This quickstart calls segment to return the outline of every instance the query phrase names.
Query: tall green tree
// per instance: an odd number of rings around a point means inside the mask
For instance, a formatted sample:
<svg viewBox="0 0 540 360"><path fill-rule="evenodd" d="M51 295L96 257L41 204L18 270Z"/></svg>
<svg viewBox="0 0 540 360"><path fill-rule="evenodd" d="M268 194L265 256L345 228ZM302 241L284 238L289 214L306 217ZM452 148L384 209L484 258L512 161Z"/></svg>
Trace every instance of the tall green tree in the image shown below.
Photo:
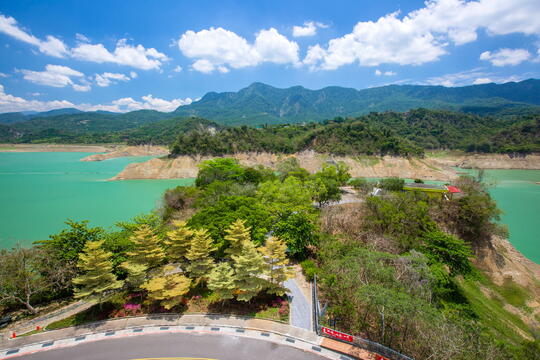
<svg viewBox="0 0 540 360"><path fill-rule="evenodd" d="M249 301L263 290L265 282L263 278L265 267L265 262L263 256L259 252L253 242L244 242L241 254L232 256L234 271L235 269L235 285L238 290L237 299L243 301Z"/></svg>
<svg viewBox="0 0 540 360"><path fill-rule="evenodd" d="M132 263L145 265L150 269L159 265L165 259L165 254L160 244L160 240L149 225L144 224L137 229L130 238L131 242L134 244L133 250L127 253L128 257L128 262Z"/></svg>
<svg viewBox="0 0 540 360"><path fill-rule="evenodd" d="M117 280L115 275L112 272L113 268L112 261L112 253L104 251L102 247L104 241L91 241L86 243L82 253L79 256L79 260L77 267L81 270L82 274L75 278L73 282L77 287L74 294L75 298L81 298L93 295L98 295L101 304L102 295L107 291L117 289L123 286L122 281Z"/></svg>
<svg viewBox="0 0 540 360"><path fill-rule="evenodd" d="M230 256L239 255L242 250L244 242L251 241L251 228L246 226L245 221L241 219L238 219L230 225L225 231L227 235L223 238L229 243L229 247L224 252Z"/></svg>
<svg viewBox="0 0 540 360"><path fill-rule="evenodd" d="M189 261L187 269L192 279L197 279L198 281L205 280L209 275L214 265L214 262L210 252L214 252L213 241L206 230L196 230L192 239L190 248L185 256Z"/></svg>
<svg viewBox="0 0 540 360"><path fill-rule="evenodd" d="M234 271L228 262L221 262L214 267L209 276L208 283L208 288L211 290L222 300L230 299L234 297L234 293L236 288L235 283Z"/></svg>
<svg viewBox="0 0 540 360"><path fill-rule="evenodd" d="M169 260L176 261L182 261L185 257L191 245L192 238L194 234L194 231L190 229L187 225L185 221L174 221L173 223L174 227L171 231L167 232L167 237L164 241L167 249L167 256Z"/></svg>
<svg viewBox="0 0 540 360"><path fill-rule="evenodd" d="M265 246L259 249L264 258L264 272L266 279L266 291L271 294L275 294L279 296L283 296L287 290L283 285L286 280L294 277L294 269L289 266L289 261L286 254L286 243L275 237L271 237L267 239Z"/></svg>

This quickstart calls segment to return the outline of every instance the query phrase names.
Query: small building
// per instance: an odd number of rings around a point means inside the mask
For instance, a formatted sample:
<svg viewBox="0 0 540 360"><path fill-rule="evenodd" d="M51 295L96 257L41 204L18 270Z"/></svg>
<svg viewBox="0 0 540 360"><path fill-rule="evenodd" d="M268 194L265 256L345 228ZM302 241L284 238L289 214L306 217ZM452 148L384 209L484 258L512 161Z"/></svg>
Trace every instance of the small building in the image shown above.
<svg viewBox="0 0 540 360"><path fill-rule="evenodd" d="M423 184L425 183L405 183L403 187L403 191L420 191L425 193L431 196L439 196L448 200L452 198L456 194L461 193L461 190L455 186L449 185Z"/></svg>

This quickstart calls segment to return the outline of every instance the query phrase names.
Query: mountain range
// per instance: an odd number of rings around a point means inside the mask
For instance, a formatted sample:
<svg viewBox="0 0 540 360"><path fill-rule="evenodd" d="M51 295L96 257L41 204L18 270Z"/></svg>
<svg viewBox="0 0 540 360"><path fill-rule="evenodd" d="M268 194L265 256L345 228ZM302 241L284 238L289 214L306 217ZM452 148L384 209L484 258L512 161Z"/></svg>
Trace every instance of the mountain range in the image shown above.
<svg viewBox="0 0 540 360"><path fill-rule="evenodd" d="M238 92L208 93L199 100L189 105L182 106L169 113L152 110L141 110L124 113L116 113L103 111L85 112L72 108L58 109L45 112L20 112L0 114L0 141L7 142L58 141L90 141L125 140L136 135L138 139L149 138L143 134L151 134L151 140L164 136L169 139L175 136L171 131L184 131L192 126L204 125L209 127L248 125L253 126L315 122L336 118L356 117L373 112L384 112L388 111L403 112L418 108L455 111L510 119L519 115L540 114L540 79L531 79L518 82L452 87L417 85L391 85L360 90L334 86L312 91L299 85L283 89L260 83L254 83ZM197 120L180 124L191 118Z"/></svg>

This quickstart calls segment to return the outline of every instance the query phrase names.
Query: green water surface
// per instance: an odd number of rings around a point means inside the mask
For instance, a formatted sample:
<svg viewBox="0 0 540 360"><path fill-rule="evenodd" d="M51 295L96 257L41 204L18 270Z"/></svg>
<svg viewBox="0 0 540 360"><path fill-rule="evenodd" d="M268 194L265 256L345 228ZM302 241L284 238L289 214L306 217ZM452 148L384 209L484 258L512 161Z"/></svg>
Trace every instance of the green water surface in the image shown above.
<svg viewBox="0 0 540 360"><path fill-rule="evenodd" d="M78 221L89 220L91 226L111 227L118 221L128 220L137 215L147 213L156 208L163 192L168 188L192 183L193 179L163 180L139 180L105 181L118 173L129 163L147 161L150 157L120 158L97 162L81 162L80 159L91 154L83 153L40 152L42 153L0 153L0 248L9 248L17 242L28 245L34 241L44 239L66 227L64 221L68 218Z"/></svg>

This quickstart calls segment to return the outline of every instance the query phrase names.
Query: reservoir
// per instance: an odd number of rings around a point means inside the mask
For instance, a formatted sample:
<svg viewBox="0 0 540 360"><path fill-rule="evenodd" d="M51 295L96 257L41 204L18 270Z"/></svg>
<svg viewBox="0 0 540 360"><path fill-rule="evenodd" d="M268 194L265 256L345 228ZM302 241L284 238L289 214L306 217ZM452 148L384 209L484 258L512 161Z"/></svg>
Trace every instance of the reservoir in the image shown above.
<svg viewBox="0 0 540 360"><path fill-rule="evenodd" d="M192 184L192 179L167 180L140 180L106 181L122 170L128 163L148 160L151 157L120 158L97 162L84 162L78 161L91 153L58 152L4 153L0 152L0 248L8 248L19 242L24 245L30 245L33 241L47 239L48 235L57 233L68 226L63 223L69 218L76 221L89 220L89 226L101 226L107 228L113 226L116 222L129 220L135 216L148 213L158 206L161 196L166 189L180 185Z"/></svg>
<svg viewBox="0 0 540 360"><path fill-rule="evenodd" d="M159 202L163 193L166 189L180 185L191 185L194 179L160 180L138 180L106 181L118 173L129 163L146 161L149 157L118 158L99 162L84 162L78 161L90 153L57 152L7 153L0 152L0 248L9 248L18 242L29 246L33 241L45 239L65 228L64 222L69 218L76 221L89 220L91 226L112 227L117 221L126 221L138 215L148 213L159 206ZM508 225L511 243L527 257L540 264L540 185L534 184L540 181L540 170L486 170L486 180L491 183L490 192L503 212L501 222Z"/></svg>

